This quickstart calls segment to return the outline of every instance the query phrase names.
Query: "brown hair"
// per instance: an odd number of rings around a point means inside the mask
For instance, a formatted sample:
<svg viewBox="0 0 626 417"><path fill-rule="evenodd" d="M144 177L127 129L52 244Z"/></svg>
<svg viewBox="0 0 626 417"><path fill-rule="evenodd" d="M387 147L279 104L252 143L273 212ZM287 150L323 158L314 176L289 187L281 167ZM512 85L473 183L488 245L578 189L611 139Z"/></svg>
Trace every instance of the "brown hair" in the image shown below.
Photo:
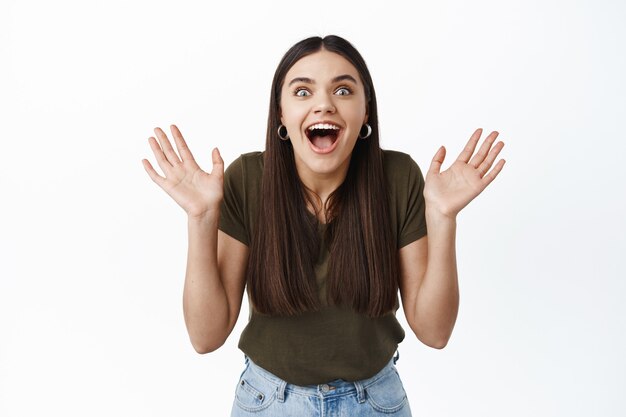
<svg viewBox="0 0 626 417"><path fill-rule="evenodd" d="M253 233L247 271L247 284L251 301L258 313L274 315L293 315L320 308L314 265L319 257L320 241L317 231L317 219L308 211L306 202L312 199L297 175L292 143L279 139L277 132L280 122L280 100L282 87L288 70L301 58L323 49L342 55L357 69L365 88L368 118L372 131L368 139L356 141L345 180L328 198L329 221L325 236L330 252L327 283L327 302L331 304L351 306L354 310L372 317L382 316L393 309L397 300L398 282L398 269L397 249L391 230L386 184L379 138L376 98L371 76L363 58L349 42L338 36L331 35L323 38L313 37L302 40L288 50L278 65L272 82L262 181L262 191L256 229Z"/></svg>

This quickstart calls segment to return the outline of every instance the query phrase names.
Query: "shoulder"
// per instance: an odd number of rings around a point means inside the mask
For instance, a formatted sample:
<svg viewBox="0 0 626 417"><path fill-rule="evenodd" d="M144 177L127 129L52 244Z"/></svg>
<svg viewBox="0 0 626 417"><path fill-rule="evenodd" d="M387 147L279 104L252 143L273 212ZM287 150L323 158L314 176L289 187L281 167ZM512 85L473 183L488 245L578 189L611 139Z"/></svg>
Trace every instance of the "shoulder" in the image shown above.
<svg viewBox="0 0 626 417"><path fill-rule="evenodd" d="M264 154L264 151L252 151L250 152L241 154L239 158L237 158L248 162L252 162L256 163L260 161L262 162Z"/></svg>
<svg viewBox="0 0 626 417"><path fill-rule="evenodd" d="M394 183L399 181L404 182L408 180L413 180L422 178L422 174L418 165L410 155L406 153L394 150L382 150L383 158L383 167L387 181Z"/></svg>
<svg viewBox="0 0 626 417"><path fill-rule="evenodd" d="M247 245L249 245L251 225L260 195L260 189L263 167L263 152L256 151L242 154L230 163L224 174L224 196L220 213L220 230Z"/></svg>
<svg viewBox="0 0 626 417"><path fill-rule="evenodd" d="M412 160L411 156L408 154L400 151L387 149L381 149L385 163L394 162L402 162L406 163L407 161Z"/></svg>
<svg viewBox="0 0 626 417"><path fill-rule="evenodd" d="M244 153L239 156L230 163L227 169L228 170L254 169L256 167L262 168L263 164L263 159L264 151L251 151L253 152Z"/></svg>
<svg viewBox="0 0 626 417"><path fill-rule="evenodd" d="M263 158L264 152L260 151L252 151L254 152L243 153L229 164L225 171L225 179L228 181L246 182L250 178L260 177L263 170Z"/></svg>
<svg viewBox="0 0 626 417"><path fill-rule="evenodd" d="M425 201L423 195L425 184L424 178L418 165L409 154L396 151L383 150L384 160L383 164L387 185L390 213L393 230L397 243L397 248L399 249L427 234L425 215Z"/></svg>
<svg viewBox="0 0 626 417"><path fill-rule="evenodd" d="M247 200L247 196L257 188L259 188L263 170L263 158L264 152L258 151L243 153L229 164L224 173L224 184L225 198L234 198L243 201Z"/></svg>

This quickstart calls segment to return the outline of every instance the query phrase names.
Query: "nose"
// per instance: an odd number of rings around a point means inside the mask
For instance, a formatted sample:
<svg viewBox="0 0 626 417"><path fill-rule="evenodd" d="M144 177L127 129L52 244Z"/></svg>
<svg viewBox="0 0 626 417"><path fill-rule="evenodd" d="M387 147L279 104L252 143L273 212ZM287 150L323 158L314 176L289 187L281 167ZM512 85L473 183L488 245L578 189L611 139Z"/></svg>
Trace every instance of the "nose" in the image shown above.
<svg viewBox="0 0 626 417"><path fill-rule="evenodd" d="M336 110L331 98L328 94L319 94L318 99L315 105L315 113L321 113L323 114L327 112L334 113Z"/></svg>

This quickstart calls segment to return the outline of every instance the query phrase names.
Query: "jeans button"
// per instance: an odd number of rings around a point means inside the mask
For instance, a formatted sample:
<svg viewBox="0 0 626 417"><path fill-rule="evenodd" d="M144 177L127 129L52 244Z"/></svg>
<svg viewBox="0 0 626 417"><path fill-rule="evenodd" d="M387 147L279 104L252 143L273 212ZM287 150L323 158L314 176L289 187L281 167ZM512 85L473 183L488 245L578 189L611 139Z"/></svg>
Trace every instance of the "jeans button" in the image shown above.
<svg viewBox="0 0 626 417"><path fill-rule="evenodd" d="M322 384L322 386L321 387L323 392L328 392L329 390L329 386L326 384Z"/></svg>

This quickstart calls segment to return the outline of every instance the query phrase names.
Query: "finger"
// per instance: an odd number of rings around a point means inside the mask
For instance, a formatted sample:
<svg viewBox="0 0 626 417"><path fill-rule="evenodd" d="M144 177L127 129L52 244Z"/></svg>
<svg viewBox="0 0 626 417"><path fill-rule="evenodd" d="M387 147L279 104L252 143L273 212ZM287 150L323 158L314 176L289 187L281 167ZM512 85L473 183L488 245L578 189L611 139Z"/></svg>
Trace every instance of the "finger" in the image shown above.
<svg viewBox="0 0 626 417"><path fill-rule="evenodd" d="M506 161L503 159L501 159L488 174L483 177L483 187L487 187L497 176L502 169L505 164Z"/></svg>
<svg viewBox="0 0 626 417"><path fill-rule="evenodd" d="M469 163L469 165L476 167L482 164L483 161L488 154L491 147L493 143L499 134L499 132L495 131L489 134L486 138L479 150L474 156Z"/></svg>
<svg viewBox="0 0 626 417"><path fill-rule="evenodd" d="M486 172L490 169L497 156L500 152L504 146L504 142L500 141L492 148L487 157L478 167L479 174L482 178Z"/></svg>
<svg viewBox="0 0 626 417"><path fill-rule="evenodd" d="M176 125L171 125L170 128L176 144L179 153L184 163L186 161L191 161L195 162L195 160L182 135L180 131Z"/></svg>
<svg viewBox="0 0 626 417"><path fill-rule="evenodd" d="M172 166L178 165L182 163L175 152L170 143L165 133L158 127L154 129L154 130L158 138L165 155Z"/></svg>
<svg viewBox="0 0 626 417"><path fill-rule="evenodd" d="M479 140L482 133L482 128L478 128L472 135L466 145L463 151L458 156L457 160L462 162L467 163L474 152L476 145Z"/></svg>
<svg viewBox="0 0 626 417"><path fill-rule="evenodd" d="M158 174L154 169L148 160L144 159L142 159L142 163L144 167L144 168L152 180L157 184L162 187L166 183L166 179Z"/></svg>
<svg viewBox="0 0 626 417"><path fill-rule="evenodd" d="M212 152L212 163L213 165L211 175L216 175L218 179L223 179L224 173L224 162L218 149L219 148L214 148Z"/></svg>
<svg viewBox="0 0 626 417"><path fill-rule="evenodd" d="M170 176L170 171L171 173L172 166L164 154L160 146L157 141L153 136L148 139L151 148L157 160L158 164L166 176Z"/></svg>
<svg viewBox="0 0 626 417"><path fill-rule="evenodd" d="M432 160L431 164L429 168L429 173L438 174L440 173L440 170L446 154L446 150L444 146L441 146L436 153Z"/></svg>

